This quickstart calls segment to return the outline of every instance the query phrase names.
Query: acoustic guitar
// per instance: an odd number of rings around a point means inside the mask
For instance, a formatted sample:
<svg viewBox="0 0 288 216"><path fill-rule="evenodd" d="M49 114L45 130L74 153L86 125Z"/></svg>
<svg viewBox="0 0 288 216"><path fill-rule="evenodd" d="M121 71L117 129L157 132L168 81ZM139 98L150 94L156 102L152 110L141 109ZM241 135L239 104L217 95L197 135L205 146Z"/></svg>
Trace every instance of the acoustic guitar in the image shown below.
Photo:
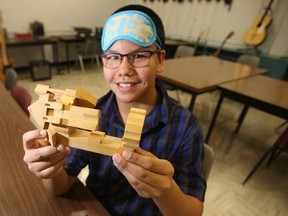
<svg viewBox="0 0 288 216"><path fill-rule="evenodd" d="M229 38L230 38L234 35L234 31L231 31L226 37L223 41L220 46L213 55L213 56L218 57L223 47Z"/></svg>
<svg viewBox="0 0 288 216"><path fill-rule="evenodd" d="M265 39L267 35L266 30L266 29L270 24L272 20L272 18L269 13L270 9L271 11L271 6L274 0L270 0L269 4L265 10L264 14L261 16L257 16L253 24L244 35L243 40L245 44L250 45L257 46L264 42Z"/></svg>

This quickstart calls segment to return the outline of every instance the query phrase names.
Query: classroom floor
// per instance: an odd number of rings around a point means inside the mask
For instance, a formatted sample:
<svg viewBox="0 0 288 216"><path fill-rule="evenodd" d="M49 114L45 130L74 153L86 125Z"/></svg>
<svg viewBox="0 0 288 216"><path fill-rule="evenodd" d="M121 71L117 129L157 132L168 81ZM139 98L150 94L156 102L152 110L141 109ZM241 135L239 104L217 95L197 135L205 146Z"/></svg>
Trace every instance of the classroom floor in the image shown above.
<svg viewBox="0 0 288 216"><path fill-rule="evenodd" d="M248 113L238 134L233 132L236 126L236 121L241 109L242 105L232 101L224 100L224 102L212 135L209 144L215 150L215 160L207 183L208 185L205 204L204 216L284 216L288 215L288 155L284 153L275 160L269 168L262 166L258 171L244 187L241 183L244 179L252 167L256 162L273 143L284 129L284 127L278 131L274 131L284 120L255 109L251 108ZM107 87L102 74L102 69L95 69L94 65L89 65L86 73L82 73L79 68L73 69L70 73L64 72L58 75L54 72L51 80L32 82L29 73L23 73L19 74L19 78L18 85L24 86L30 91L33 96L33 101L37 99L33 91L37 83L49 85L53 88L57 88L61 89L70 88L75 89L76 86L81 86L99 98L108 91ZM219 95L216 91L198 96L193 112L200 122L205 136ZM190 99L190 95L180 92L181 101L184 106L188 106ZM87 173L87 168L78 177L83 181ZM168 92L172 97L176 98L176 92Z"/></svg>

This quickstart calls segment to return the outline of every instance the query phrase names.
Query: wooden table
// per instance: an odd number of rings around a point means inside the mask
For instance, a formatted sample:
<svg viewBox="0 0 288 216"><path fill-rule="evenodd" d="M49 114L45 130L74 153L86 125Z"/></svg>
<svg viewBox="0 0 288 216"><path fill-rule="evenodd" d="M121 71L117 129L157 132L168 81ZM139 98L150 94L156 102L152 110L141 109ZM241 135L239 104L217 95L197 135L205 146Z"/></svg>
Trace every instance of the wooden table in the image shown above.
<svg viewBox="0 0 288 216"><path fill-rule="evenodd" d="M244 111L241 115L236 131L238 131L241 124L250 106L272 114L281 118L288 119L288 82L272 78L265 76L255 76L249 78L236 81L221 85L219 87L221 94L206 136L205 142L208 143L215 123L223 101L225 97L239 102L245 104Z"/></svg>
<svg viewBox="0 0 288 216"><path fill-rule="evenodd" d="M58 197L48 194L40 179L30 172L23 160L24 152L22 144L22 136L24 132L35 128L34 126L26 115L10 95L2 84L0 84L0 138L0 145L1 149L0 154L0 216L13 215L29 216L33 215L50 216L54 215L61 216L80 216L109 215L104 208L86 188L79 182L66 194Z"/></svg>
<svg viewBox="0 0 288 216"><path fill-rule="evenodd" d="M253 67L235 62L226 61L212 56L195 56L197 57L192 57L173 59L169 59L165 60L163 73L158 74L158 77L165 82L173 86L191 94L193 96L190 101L189 110L193 111L193 108L197 95L211 91L216 89L218 85L256 75L263 74L268 71L264 69L253 68Z"/></svg>

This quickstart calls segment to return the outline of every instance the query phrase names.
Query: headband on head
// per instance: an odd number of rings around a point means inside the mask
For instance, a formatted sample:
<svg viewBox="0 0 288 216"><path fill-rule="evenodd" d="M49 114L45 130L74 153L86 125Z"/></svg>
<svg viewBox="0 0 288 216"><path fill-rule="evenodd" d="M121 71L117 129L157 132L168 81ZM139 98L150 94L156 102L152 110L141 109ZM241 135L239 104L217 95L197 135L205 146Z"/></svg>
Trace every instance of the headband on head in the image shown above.
<svg viewBox="0 0 288 216"><path fill-rule="evenodd" d="M158 36L157 35L156 28L154 23L149 16L142 12L134 10L130 10L128 11L123 11L112 15L105 23L102 35L101 42L102 50L105 51L115 42L118 40L128 40L136 44L141 47L148 47L155 43L159 50L162 45Z"/></svg>

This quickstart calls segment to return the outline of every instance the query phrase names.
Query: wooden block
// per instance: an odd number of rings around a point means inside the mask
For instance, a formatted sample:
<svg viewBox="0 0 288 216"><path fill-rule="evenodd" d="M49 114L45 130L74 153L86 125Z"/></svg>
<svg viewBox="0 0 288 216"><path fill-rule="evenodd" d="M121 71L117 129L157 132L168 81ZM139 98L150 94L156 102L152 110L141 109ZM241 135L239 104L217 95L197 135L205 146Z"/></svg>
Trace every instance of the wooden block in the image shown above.
<svg viewBox="0 0 288 216"><path fill-rule="evenodd" d="M99 131L91 131L91 134L100 136L104 137L105 136L105 132Z"/></svg>
<svg viewBox="0 0 288 216"><path fill-rule="evenodd" d="M128 123L128 125L126 122L125 131L135 133L140 133L141 135L142 131L143 125L137 124L137 125L132 123Z"/></svg>
<svg viewBox="0 0 288 216"><path fill-rule="evenodd" d="M127 143L125 145L134 147L139 145L143 128L146 112L146 110L137 109L135 108L131 108L127 120L123 137L122 139Z"/></svg>
<svg viewBox="0 0 288 216"><path fill-rule="evenodd" d="M60 98L61 99L56 102L63 104L64 105L70 105L74 104L75 97L72 97L64 95Z"/></svg>
<svg viewBox="0 0 288 216"><path fill-rule="evenodd" d="M101 112L100 111L100 110L83 107L71 106L67 107L66 106L65 109L63 113L63 119L67 120L67 125L70 126L76 127L89 130L97 130L98 128L98 124Z"/></svg>
<svg viewBox="0 0 288 216"><path fill-rule="evenodd" d="M35 87L34 92L38 95L43 95L47 93L50 87L47 85L45 85L37 84L36 89Z"/></svg>
<svg viewBox="0 0 288 216"><path fill-rule="evenodd" d="M47 122L55 124L61 124L61 118L50 116L44 116L43 119L46 123Z"/></svg>
<svg viewBox="0 0 288 216"><path fill-rule="evenodd" d="M97 98L92 95L82 88L81 87L77 87L76 92L76 98L79 99L78 104L78 105L82 103L87 104L86 106L92 108L94 108L96 106L97 102Z"/></svg>
<svg viewBox="0 0 288 216"><path fill-rule="evenodd" d="M37 100L37 101L31 104L28 108L29 112L31 115L35 120L38 125L39 128L44 128L45 121L43 120L43 116L47 116L46 115L47 108L44 105L44 104L41 100Z"/></svg>
<svg viewBox="0 0 288 216"><path fill-rule="evenodd" d="M143 109L133 108L133 106L130 110L130 112L137 113L143 116L146 116L146 113L147 111Z"/></svg>
<svg viewBox="0 0 288 216"><path fill-rule="evenodd" d="M52 109L56 109L61 110L63 109L63 104L56 102L50 102L48 101L44 103L45 107Z"/></svg>
<svg viewBox="0 0 288 216"><path fill-rule="evenodd" d="M88 138L89 139L93 140L94 141L96 142L94 143L101 144L103 139L104 139L105 135L105 133L100 131L92 131Z"/></svg>
<svg viewBox="0 0 288 216"><path fill-rule="evenodd" d="M66 96L76 98L76 90L70 89L65 89L63 95L64 96Z"/></svg>

